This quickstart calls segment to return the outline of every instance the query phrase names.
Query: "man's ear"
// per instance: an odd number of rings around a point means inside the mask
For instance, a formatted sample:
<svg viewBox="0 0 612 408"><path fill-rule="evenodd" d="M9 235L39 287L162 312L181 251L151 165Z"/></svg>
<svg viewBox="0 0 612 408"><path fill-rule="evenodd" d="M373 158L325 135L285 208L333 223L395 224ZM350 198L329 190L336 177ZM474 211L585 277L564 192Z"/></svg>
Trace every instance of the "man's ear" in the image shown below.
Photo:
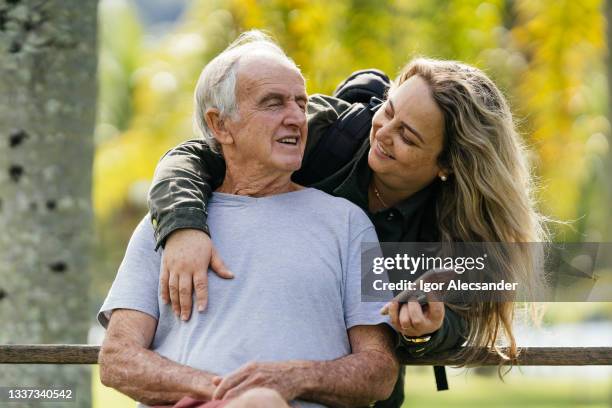
<svg viewBox="0 0 612 408"><path fill-rule="evenodd" d="M204 115L204 118L208 127L211 131L216 140L222 145L227 144L233 144L233 138L231 134L227 128L225 118L221 114L219 110L215 108L208 108Z"/></svg>

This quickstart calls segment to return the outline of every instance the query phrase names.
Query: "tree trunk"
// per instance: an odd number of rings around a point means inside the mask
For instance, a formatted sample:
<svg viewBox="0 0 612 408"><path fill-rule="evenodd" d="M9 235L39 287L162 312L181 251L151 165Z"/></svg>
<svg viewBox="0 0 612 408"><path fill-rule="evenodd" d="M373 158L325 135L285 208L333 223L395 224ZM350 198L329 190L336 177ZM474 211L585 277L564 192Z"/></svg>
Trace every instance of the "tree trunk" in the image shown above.
<svg viewBox="0 0 612 408"><path fill-rule="evenodd" d="M608 149L607 153L604 157L604 175L603 179L606 185L602 186L604 190L604 208L608 209L607 216L605 222L604 231L602 231L602 241L608 242L612 242L612 215L609 210L612 204L612 131L608 131L607 137L608 143ZM608 51L606 64L607 68L608 88L608 120L612 125L612 0L607 0L604 5L607 24L606 25L606 33L607 47ZM612 254L609 254L607 266L612 264Z"/></svg>
<svg viewBox="0 0 612 408"><path fill-rule="evenodd" d="M88 300L89 283L88 263L92 229L91 176L93 156L93 131L95 116L97 54L96 46L97 0L0 0L0 313L0 343L85 343L90 320ZM1 365L0 370L0 386L75 388L78 403L69 406L90 407L90 376L88 367L71 366ZM43 403L30 401L19 406L39 407L67 406L67 403Z"/></svg>

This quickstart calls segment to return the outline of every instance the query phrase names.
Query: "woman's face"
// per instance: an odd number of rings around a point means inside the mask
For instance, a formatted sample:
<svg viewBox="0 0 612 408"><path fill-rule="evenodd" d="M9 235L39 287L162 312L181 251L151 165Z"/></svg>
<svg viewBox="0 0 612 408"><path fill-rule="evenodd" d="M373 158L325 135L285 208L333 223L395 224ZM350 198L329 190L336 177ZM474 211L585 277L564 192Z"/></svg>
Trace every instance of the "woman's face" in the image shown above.
<svg viewBox="0 0 612 408"><path fill-rule="evenodd" d="M370 149L368 157L369 165L379 180L392 189L405 190L413 193L425 187L437 177L445 173L438 166L437 159L443 147L444 120L442 112L432 98L428 84L418 75L411 77L400 86L391 92L388 99L374 115L370 135Z"/></svg>

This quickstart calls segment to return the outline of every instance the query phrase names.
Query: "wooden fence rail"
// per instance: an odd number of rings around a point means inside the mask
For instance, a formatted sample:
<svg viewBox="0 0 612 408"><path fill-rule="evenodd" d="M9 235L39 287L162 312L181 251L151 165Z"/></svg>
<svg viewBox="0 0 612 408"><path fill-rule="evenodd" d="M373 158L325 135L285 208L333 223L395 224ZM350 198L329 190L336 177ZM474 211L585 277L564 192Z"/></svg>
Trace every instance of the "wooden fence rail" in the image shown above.
<svg viewBox="0 0 612 408"><path fill-rule="evenodd" d="M88 345L54 345L0 345L0 364L97 364L100 346ZM576 366L599 365L612 365L612 347L526 347L521 349L517 365L528 366ZM462 362L453 357L453 351L417 359L403 358L402 363L408 365L458 365ZM500 357L484 349L479 350L488 357L482 365L499 365Z"/></svg>

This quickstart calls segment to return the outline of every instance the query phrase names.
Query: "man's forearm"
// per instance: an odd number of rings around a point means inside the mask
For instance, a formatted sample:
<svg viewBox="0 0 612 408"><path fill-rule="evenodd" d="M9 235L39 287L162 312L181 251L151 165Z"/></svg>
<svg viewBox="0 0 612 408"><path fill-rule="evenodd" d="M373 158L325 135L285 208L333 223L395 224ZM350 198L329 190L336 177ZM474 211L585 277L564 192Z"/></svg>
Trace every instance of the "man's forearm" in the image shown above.
<svg viewBox="0 0 612 408"><path fill-rule="evenodd" d="M207 400L211 398L214 387L211 382L213 375L169 360L154 352L133 344L129 344L113 342L105 342L101 350L99 359L101 382L107 386L114 388L138 401L149 405L174 403L186 395L202 400Z"/></svg>
<svg viewBox="0 0 612 408"><path fill-rule="evenodd" d="M372 402L386 399L391 393L397 377L399 366L398 362L388 352L377 350L367 350L331 361L310 361L303 364L303 373L304 377L303 392L298 396L302 399L313 401L335 407L343 407L366 406Z"/></svg>

